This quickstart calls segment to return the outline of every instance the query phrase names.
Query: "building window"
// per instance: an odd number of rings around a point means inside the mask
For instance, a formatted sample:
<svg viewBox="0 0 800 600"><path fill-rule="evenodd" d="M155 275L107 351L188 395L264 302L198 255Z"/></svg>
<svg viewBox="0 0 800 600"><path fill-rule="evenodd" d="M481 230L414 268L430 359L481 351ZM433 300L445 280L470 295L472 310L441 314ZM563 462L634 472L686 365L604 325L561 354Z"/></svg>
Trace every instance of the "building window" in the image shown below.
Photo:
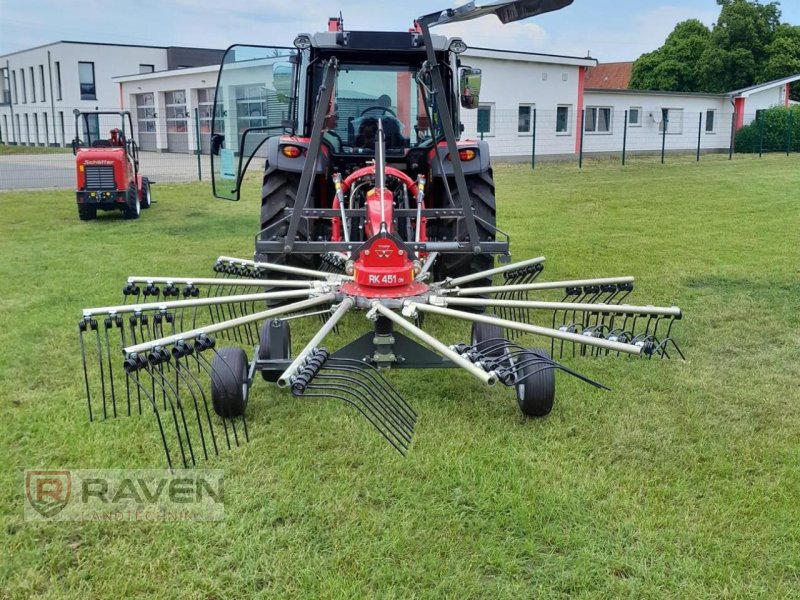
<svg viewBox="0 0 800 600"><path fill-rule="evenodd" d="M628 125L632 127L641 127L642 123L641 116L643 110L639 107L631 107L628 112Z"/></svg>
<svg viewBox="0 0 800 600"><path fill-rule="evenodd" d="M44 66L39 64L40 85L41 91L41 101L44 102L46 101L46 88L45 83Z"/></svg>
<svg viewBox="0 0 800 600"><path fill-rule="evenodd" d="M3 115L3 120L5 132L5 137L6 141L11 141L11 134L9 133L8 120L7 115Z"/></svg>
<svg viewBox="0 0 800 600"><path fill-rule="evenodd" d="M211 133L214 104L215 88L197 89L198 108L200 124L200 133L207 135ZM216 124L216 133L220 133L224 132L224 121L220 118ZM217 116L220 116L221 107L217 111Z"/></svg>
<svg viewBox="0 0 800 600"><path fill-rule="evenodd" d="M30 75L31 93L31 102L34 103L36 102L36 86L34 72L34 68L30 66L29 71Z"/></svg>
<svg viewBox="0 0 800 600"><path fill-rule="evenodd" d="M186 108L186 104L185 91L181 90L165 92L165 100L167 131L169 133L186 133L188 130L188 114Z"/></svg>
<svg viewBox="0 0 800 600"><path fill-rule="evenodd" d="M17 87L17 81L16 74L13 70L11 73L13 90L14 102L14 104L18 104L19 100L18 92Z"/></svg>
<svg viewBox="0 0 800 600"><path fill-rule="evenodd" d="M22 103L27 103L27 93L24 68L19 70L22 87Z"/></svg>
<svg viewBox="0 0 800 600"><path fill-rule="evenodd" d="M531 134L533 130L533 125L534 105L519 105L518 112L518 134Z"/></svg>
<svg viewBox="0 0 800 600"><path fill-rule="evenodd" d="M154 71L154 65L150 64L140 64L139 67L139 73L142 74L153 73Z"/></svg>
<svg viewBox="0 0 800 600"><path fill-rule="evenodd" d="M716 131L716 110L710 109L706 111L705 118L705 132L708 134L714 134Z"/></svg>
<svg viewBox="0 0 800 600"><path fill-rule="evenodd" d="M31 137L30 126L29 115L25 112L24 118L25 122L26 136L26 143L29 144L31 143Z"/></svg>
<svg viewBox="0 0 800 600"><path fill-rule="evenodd" d="M41 145L39 126L38 115L37 113L33 113L33 121L34 125L35 141L37 145Z"/></svg>
<svg viewBox="0 0 800 600"><path fill-rule="evenodd" d="M62 100L62 92L61 75L60 62L56 60L55 64L56 78L56 100Z"/></svg>
<svg viewBox="0 0 800 600"><path fill-rule="evenodd" d="M480 135L493 135L493 128L494 104L480 104L478 108L477 117L477 130Z"/></svg>
<svg viewBox="0 0 800 600"><path fill-rule="evenodd" d="M556 118L556 134L567 135L570 133L570 112L571 106L567 105L562 105L557 107Z"/></svg>
<svg viewBox="0 0 800 600"><path fill-rule="evenodd" d="M65 126L64 115L63 111L59 111L59 121L61 136L61 141L62 145L66 146L65 130Z"/></svg>
<svg viewBox="0 0 800 600"><path fill-rule="evenodd" d="M45 145L49 145L49 125L48 116L46 112L42 112L44 129L45 141Z"/></svg>
<svg viewBox="0 0 800 600"><path fill-rule="evenodd" d="M11 93L9 73L7 68L2 68L0 71L0 85L2 85L2 95L0 98L0 104L6 105L11 103Z"/></svg>
<svg viewBox="0 0 800 600"><path fill-rule="evenodd" d="M154 98L154 93L136 94L137 116L138 133L156 133L156 116Z"/></svg>
<svg viewBox="0 0 800 600"><path fill-rule="evenodd" d="M590 133L607 134L611 132L612 109L609 107L588 107L585 112L585 132Z"/></svg>
<svg viewBox="0 0 800 600"><path fill-rule="evenodd" d="M683 133L683 109L667 108L662 108L662 118L659 127L659 132L663 133L664 132L669 135L679 135Z"/></svg>
<svg viewBox="0 0 800 600"><path fill-rule="evenodd" d="M81 100L96 100L95 70L93 62L79 62L79 77Z"/></svg>

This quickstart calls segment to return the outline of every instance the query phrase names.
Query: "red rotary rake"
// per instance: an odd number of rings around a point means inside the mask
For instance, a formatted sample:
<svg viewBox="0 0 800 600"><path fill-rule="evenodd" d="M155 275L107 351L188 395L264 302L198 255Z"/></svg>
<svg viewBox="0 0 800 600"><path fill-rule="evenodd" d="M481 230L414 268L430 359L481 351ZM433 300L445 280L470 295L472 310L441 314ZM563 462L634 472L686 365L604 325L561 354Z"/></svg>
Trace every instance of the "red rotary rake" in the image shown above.
<svg viewBox="0 0 800 600"><path fill-rule="evenodd" d="M240 168L234 191L238 195L245 167L261 145L267 143L261 230L256 241L256 260L220 256L214 265L215 277L137 276L127 279L122 305L85 309L78 327L90 419L153 412L169 465L189 466L249 438L245 409L256 374L299 397L336 398L354 407L401 454L408 450L418 415L384 376L387 369L461 368L484 384L513 387L522 413L533 418L547 415L553 407L557 369L596 387L604 387L559 362L566 357L622 355L665 358L683 353L672 338L673 325L682 317L681 309L623 304L635 287L632 276L541 282L544 256L509 264L509 240L495 225L495 202L488 148L482 141L457 141L454 125L459 117L449 100L460 94L462 109L476 108L481 72L465 67L459 82L453 73L464 42L430 35L429 26L495 13L504 23L568 5L570 0L520 0L477 7L473 4L419 18L414 31L376 38L371 32L344 32L339 19L330 34L299 35L291 59L296 85L285 87L293 111L305 101L306 119L290 114L304 129L265 137L259 145L246 144L246 131L239 141ZM376 101L347 122L352 136L337 140L328 111L336 104L342 112L349 97L340 89L359 74L353 58L369 59L369 77L384 63L395 99L417 82L416 106L420 113L412 137L404 137L411 104L407 103L404 118L368 117L369 111L394 112ZM423 328L424 317L471 322L471 339L442 341ZM328 343L346 314L361 312L371 329L348 344ZM221 83L229 70L239 87L259 61L250 50L227 71L224 60L216 99L237 96ZM297 352L289 330L295 319L321 320L319 330ZM548 347L526 347L517 342L524 333L549 340ZM226 141L222 133L212 134L212 152L220 152ZM309 77L301 102L291 92L300 88L303 72ZM263 59L269 66L281 57L270 50ZM214 114L229 114L223 101ZM270 74L275 85L283 65Z"/></svg>

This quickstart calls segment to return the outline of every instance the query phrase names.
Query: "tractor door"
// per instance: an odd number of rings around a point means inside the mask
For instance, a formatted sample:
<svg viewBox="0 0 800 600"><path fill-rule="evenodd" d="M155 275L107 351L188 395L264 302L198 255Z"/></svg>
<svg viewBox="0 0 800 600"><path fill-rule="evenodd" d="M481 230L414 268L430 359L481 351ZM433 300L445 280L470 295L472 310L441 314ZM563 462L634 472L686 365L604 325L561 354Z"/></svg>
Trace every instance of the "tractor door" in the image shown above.
<svg viewBox="0 0 800 600"><path fill-rule="evenodd" d="M226 50L220 69L215 95L211 133L211 157L213 190L216 197L229 200L238 200L247 168L254 157L265 157L265 141L270 137L294 131L297 122L297 111L299 95L304 92L298 84L301 55L296 48L235 45Z"/></svg>

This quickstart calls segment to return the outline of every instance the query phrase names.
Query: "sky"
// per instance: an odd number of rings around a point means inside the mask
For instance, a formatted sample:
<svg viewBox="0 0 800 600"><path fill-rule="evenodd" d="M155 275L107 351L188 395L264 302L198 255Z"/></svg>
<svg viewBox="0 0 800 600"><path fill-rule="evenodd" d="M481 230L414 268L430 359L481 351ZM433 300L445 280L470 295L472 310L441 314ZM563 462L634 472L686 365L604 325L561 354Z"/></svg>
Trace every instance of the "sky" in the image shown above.
<svg viewBox="0 0 800 600"><path fill-rule="evenodd" d="M400 2L345 0L326 2L303 0L112 0L0 0L0 55L60 40L88 41L166 46L172 45L223 48L233 44L290 45L296 33L321 31L327 28L327 18L342 12L346 29L402 30L410 26L416 17L460 4L465 0L404 0ZM572 5L560 11L504 26L493 16L436 29L447 35L459 35L471 46L578 56L590 55L602 62L634 60L643 53L657 49L678 22L694 17L711 26L720 12L715 0L575 0ZM783 0L783 21L800 26L800 0Z"/></svg>

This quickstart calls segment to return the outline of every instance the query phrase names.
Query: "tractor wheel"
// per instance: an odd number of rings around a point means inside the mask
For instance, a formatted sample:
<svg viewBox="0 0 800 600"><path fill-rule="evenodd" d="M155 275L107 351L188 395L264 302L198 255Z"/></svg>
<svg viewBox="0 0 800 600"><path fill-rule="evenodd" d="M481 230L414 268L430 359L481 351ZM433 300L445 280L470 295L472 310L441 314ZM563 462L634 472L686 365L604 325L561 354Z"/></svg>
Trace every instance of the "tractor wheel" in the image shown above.
<svg viewBox="0 0 800 600"><path fill-rule="evenodd" d="M145 177L142 178L141 197L140 203L142 209L146 209L150 208L151 204L151 192L149 179Z"/></svg>
<svg viewBox="0 0 800 600"><path fill-rule="evenodd" d="M261 230L272 227L271 235L272 239L281 239L286 235L288 228L288 221L277 225L285 216L285 209L294 207L301 174L287 172L274 169L267 163L262 187ZM310 269L315 269L319 267L320 257L316 255L293 253L288 255L281 253L271 253L259 259L274 264L281 264ZM298 237L304 240L307 236L307 221L301 219L298 231ZM284 277L289 278L293 276L271 273L269 277L278 278Z"/></svg>
<svg viewBox="0 0 800 600"><path fill-rule="evenodd" d="M526 352L518 355L517 361L530 362L521 367L518 380L515 386L518 404L522 413L529 417L543 417L550 413L554 404L555 392L555 370L551 368L545 368L542 363L533 361L534 357L550 358L548 351L540 348L533 348Z"/></svg>
<svg viewBox="0 0 800 600"><path fill-rule="evenodd" d="M79 219L83 221L87 221L92 220L96 218L97 210L95 206L88 206L79 204L78 209Z"/></svg>
<svg viewBox="0 0 800 600"><path fill-rule="evenodd" d="M141 207L138 196L138 191L135 183L131 182L127 188L126 203L123 214L126 219L138 219L140 215Z"/></svg>
<svg viewBox="0 0 800 600"><path fill-rule="evenodd" d="M248 364L246 353L241 348L234 346L228 346L218 350L214 357L211 367L211 394L214 411L222 418L234 418L244 414L247 404L247 386Z"/></svg>
<svg viewBox="0 0 800 600"><path fill-rule="evenodd" d="M291 356L291 337L290 328L288 322L277 319L265 322L260 333L258 359L263 360L289 359ZM281 374L281 371L260 371L264 381L277 382Z"/></svg>
<svg viewBox="0 0 800 600"><path fill-rule="evenodd" d="M439 281L449 278L455 278L493 268L494 264L494 259L493 255L485 253L476 255L472 254L442 254L434 267L434 280ZM491 168L487 172L466 176L466 181L471 203L475 210L474 215L493 226L496 224L495 187ZM480 241L495 241L495 233L476 219L476 224ZM466 285L473 287L483 287L491 285L491 278L484 278ZM453 183L451 187L455 206L460 206L457 186ZM463 240L467 239L466 227L461 227L458 233L458 239ZM448 237L452 239L456 237L455 224Z"/></svg>

